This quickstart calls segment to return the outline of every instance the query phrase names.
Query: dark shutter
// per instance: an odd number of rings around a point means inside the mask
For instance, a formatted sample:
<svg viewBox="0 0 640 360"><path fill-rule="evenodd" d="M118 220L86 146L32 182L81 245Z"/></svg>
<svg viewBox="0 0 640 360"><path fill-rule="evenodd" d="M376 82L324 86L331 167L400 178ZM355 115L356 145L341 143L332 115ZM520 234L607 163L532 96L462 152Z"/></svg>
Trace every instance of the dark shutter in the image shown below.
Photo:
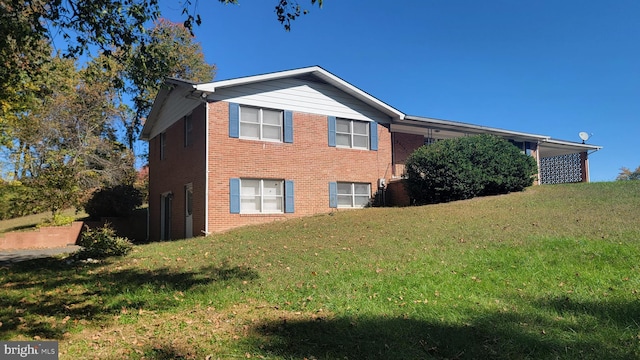
<svg viewBox="0 0 640 360"><path fill-rule="evenodd" d="M230 213L235 214L240 214L240 178L230 178Z"/></svg>
<svg viewBox="0 0 640 360"><path fill-rule="evenodd" d="M239 104L233 103L229 103L229 137L234 138L239 138L240 116L240 109Z"/></svg>
<svg viewBox="0 0 640 360"><path fill-rule="evenodd" d="M328 116L328 144L331 148L336 146L336 117L332 116Z"/></svg>

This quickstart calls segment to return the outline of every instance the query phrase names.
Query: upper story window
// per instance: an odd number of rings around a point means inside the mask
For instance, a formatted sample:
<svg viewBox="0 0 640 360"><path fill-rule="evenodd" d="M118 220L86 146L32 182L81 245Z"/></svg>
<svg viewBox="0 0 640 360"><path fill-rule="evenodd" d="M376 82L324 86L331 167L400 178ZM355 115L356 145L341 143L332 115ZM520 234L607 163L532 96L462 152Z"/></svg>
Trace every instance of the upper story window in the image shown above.
<svg viewBox="0 0 640 360"><path fill-rule="evenodd" d="M190 114L184 117L184 146L187 147L193 144L193 122L192 115Z"/></svg>
<svg viewBox="0 0 640 360"><path fill-rule="evenodd" d="M164 160L166 157L166 132L162 132L160 135L159 139L160 143L160 160Z"/></svg>
<svg viewBox="0 0 640 360"><path fill-rule="evenodd" d="M343 119L336 119L336 145L339 147L344 147L362 149L369 149L370 140L369 135L370 125L369 127L369 122Z"/></svg>
<svg viewBox="0 0 640 360"><path fill-rule="evenodd" d="M262 108L258 107L242 106L236 103L229 103L229 137L276 142L293 143L294 139L293 132L293 112L288 110L279 110Z"/></svg>
<svg viewBox="0 0 640 360"><path fill-rule="evenodd" d="M378 123L374 121L367 121L343 119L337 118L333 116L328 116L328 145L331 147L336 147L367 150L378 151Z"/></svg>
<svg viewBox="0 0 640 360"><path fill-rule="evenodd" d="M283 111L241 106L240 109L240 138L274 141L282 141L283 131Z"/></svg>

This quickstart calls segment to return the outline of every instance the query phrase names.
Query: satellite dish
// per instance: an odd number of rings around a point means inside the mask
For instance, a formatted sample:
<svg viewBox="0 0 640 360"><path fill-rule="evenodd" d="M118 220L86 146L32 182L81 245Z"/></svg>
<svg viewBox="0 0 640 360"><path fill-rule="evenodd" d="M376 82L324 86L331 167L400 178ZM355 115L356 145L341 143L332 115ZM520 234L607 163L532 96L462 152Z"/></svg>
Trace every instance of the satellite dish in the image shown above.
<svg viewBox="0 0 640 360"><path fill-rule="evenodd" d="M589 134L586 132L581 132L580 131L579 136L583 142L583 143L587 140L589 139Z"/></svg>

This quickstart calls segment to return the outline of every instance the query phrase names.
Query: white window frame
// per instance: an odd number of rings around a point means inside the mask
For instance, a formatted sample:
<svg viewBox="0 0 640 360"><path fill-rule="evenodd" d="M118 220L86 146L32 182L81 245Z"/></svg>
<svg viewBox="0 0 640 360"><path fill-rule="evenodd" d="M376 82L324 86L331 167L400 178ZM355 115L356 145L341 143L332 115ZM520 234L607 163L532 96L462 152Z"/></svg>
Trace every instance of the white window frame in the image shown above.
<svg viewBox="0 0 640 360"><path fill-rule="evenodd" d="M370 202L371 198L371 184L369 183L340 182L337 183L337 188L338 208L364 208ZM357 205L356 198L364 199L365 195L364 193L360 194L356 194L355 191L356 185L363 185L367 186L366 200L367 198L366 204L362 205ZM342 185L349 185L350 189L348 193L344 192L340 193ZM350 205L346 205L342 204L340 200L345 198L350 196Z"/></svg>
<svg viewBox="0 0 640 360"><path fill-rule="evenodd" d="M274 142L283 142L284 120L284 111L280 110L258 107L242 106L242 104L239 108L239 138L246 139L265 141ZM264 111L276 112L279 113L279 124L277 127L279 127L279 139L269 138L265 138L264 133L264 127L276 127L275 125L271 124L264 124ZM249 122L243 121L243 110L249 108L258 110L258 123L253 122ZM243 135L242 129L244 124L257 124L259 128L259 132L258 137Z"/></svg>
<svg viewBox="0 0 640 360"><path fill-rule="evenodd" d="M242 178L240 180L240 214L283 214L285 209L284 183L284 179L264 179ZM253 182L257 181L259 184L258 194L247 194L243 192L243 181L245 184L249 181ZM265 194L264 187L265 182L277 182L278 190L279 194L267 197ZM280 210L276 211L265 209L265 198L277 199ZM254 199L259 202L257 211L253 210L248 210L243 207L243 202L250 199Z"/></svg>
<svg viewBox="0 0 640 360"><path fill-rule="evenodd" d="M336 121L336 147L358 149L369 150L370 148L371 137L370 134L370 123L366 121L337 118ZM354 131L354 123L359 123L365 125L366 134L356 134ZM367 139L365 147L355 145L354 137L358 137L356 136L365 137L365 135ZM338 140L341 135L348 135L349 139L349 145L340 145ZM338 130L341 122L343 123L348 123L349 127L349 132L343 132Z"/></svg>

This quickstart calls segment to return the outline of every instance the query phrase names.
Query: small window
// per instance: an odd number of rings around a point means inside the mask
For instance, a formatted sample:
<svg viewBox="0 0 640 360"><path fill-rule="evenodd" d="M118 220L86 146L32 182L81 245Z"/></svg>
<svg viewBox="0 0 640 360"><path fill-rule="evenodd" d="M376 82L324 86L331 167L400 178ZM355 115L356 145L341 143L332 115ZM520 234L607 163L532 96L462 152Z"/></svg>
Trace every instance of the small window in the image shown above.
<svg viewBox="0 0 640 360"><path fill-rule="evenodd" d="M165 152L166 146L166 133L164 132L160 134L160 159L163 160L166 158L166 150Z"/></svg>
<svg viewBox="0 0 640 360"><path fill-rule="evenodd" d="M344 207L357 208L364 207L369 204L371 191L371 185L368 183L351 183L337 182L337 193L338 207Z"/></svg>
<svg viewBox="0 0 640 360"><path fill-rule="evenodd" d="M241 106L240 109L240 138L273 141L282 141L283 127L283 111Z"/></svg>
<svg viewBox="0 0 640 360"><path fill-rule="evenodd" d="M363 121L340 119L336 119L336 145L339 147L344 147L362 149L369 149L370 140L369 135L369 131L370 127L368 122Z"/></svg>
<svg viewBox="0 0 640 360"><path fill-rule="evenodd" d="M284 213L283 180L255 179L241 179L240 188L240 213Z"/></svg>
<svg viewBox="0 0 640 360"><path fill-rule="evenodd" d="M187 147L193 144L193 124L192 115L190 114L184 117L184 146Z"/></svg>

